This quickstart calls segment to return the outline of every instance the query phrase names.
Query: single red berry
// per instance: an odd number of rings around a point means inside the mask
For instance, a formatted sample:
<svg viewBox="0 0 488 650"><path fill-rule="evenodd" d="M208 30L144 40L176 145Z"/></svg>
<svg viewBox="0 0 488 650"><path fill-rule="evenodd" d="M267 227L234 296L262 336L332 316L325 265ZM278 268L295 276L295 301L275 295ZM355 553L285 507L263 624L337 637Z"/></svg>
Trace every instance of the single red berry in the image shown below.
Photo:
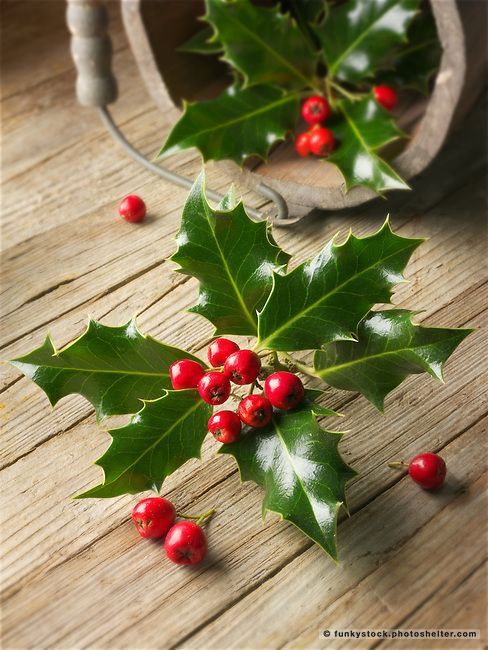
<svg viewBox="0 0 488 650"><path fill-rule="evenodd" d="M212 371L204 374L202 378L199 381L197 387L200 397L207 403L213 405L219 405L225 402L229 397L231 390L230 382L227 376L220 372Z"/></svg>
<svg viewBox="0 0 488 650"><path fill-rule="evenodd" d="M412 479L423 488L428 490L440 487L444 482L447 470L445 462L441 457L433 453L423 453L414 457L409 464L409 473Z"/></svg>
<svg viewBox="0 0 488 650"><path fill-rule="evenodd" d="M299 156L304 157L311 153L310 144L310 133L309 131L301 133L296 136L295 143L295 149Z"/></svg>
<svg viewBox="0 0 488 650"><path fill-rule="evenodd" d="M166 536L164 543L165 552L168 559L176 564L183 565L194 565L200 563L205 557L207 553L207 540L206 535L202 528L193 521L182 521L177 523L171 528Z"/></svg>
<svg viewBox="0 0 488 650"><path fill-rule="evenodd" d="M316 155L322 157L327 157L332 153L336 146L336 142L333 134L329 129L322 127L316 127L311 129L309 139L311 152Z"/></svg>
<svg viewBox="0 0 488 650"><path fill-rule="evenodd" d="M232 411L225 410L215 413L208 421L208 429L213 435L217 441L228 444L237 441L240 436L241 430L241 421L238 415Z"/></svg>
<svg viewBox="0 0 488 650"><path fill-rule="evenodd" d="M330 107L328 102L324 97L318 96L312 96L303 101L301 112L303 119L311 125L319 124L327 120L330 113Z"/></svg>
<svg viewBox="0 0 488 650"><path fill-rule="evenodd" d="M191 388L196 388L199 381L204 374L204 370L200 364L190 359L182 359L171 364L169 368L169 373L172 385L175 390Z"/></svg>
<svg viewBox="0 0 488 650"><path fill-rule="evenodd" d="M166 499L159 497L151 497L140 500L133 509L131 517L140 536L144 538L159 538L165 535L173 525L175 520L176 514L175 509L172 503Z"/></svg>
<svg viewBox="0 0 488 650"><path fill-rule="evenodd" d="M378 85L373 88L374 97L379 104L383 106L386 110L391 111L395 108L398 100L398 96L396 91L390 86L386 85Z"/></svg>
<svg viewBox="0 0 488 650"><path fill-rule="evenodd" d="M224 372L233 383L240 385L250 384L255 381L261 369L261 360L257 354L250 350L245 349L236 351L229 356L225 362L224 367Z"/></svg>
<svg viewBox="0 0 488 650"><path fill-rule="evenodd" d="M120 202L118 212L119 210L119 215L129 222L139 222L143 220L146 214L146 206L143 200L138 195L128 195Z"/></svg>
<svg viewBox="0 0 488 650"><path fill-rule="evenodd" d="M265 397L261 395L256 395L252 394L247 396L240 401L238 408L238 414L241 421L250 426L256 428L261 428L266 426L272 419L273 411L271 402Z"/></svg>
<svg viewBox="0 0 488 650"><path fill-rule="evenodd" d="M239 350L239 346L234 342L225 338L217 338L208 346L208 357L210 364L214 367L222 366L225 362L229 355Z"/></svg>
<svg viewBox="0 0 488 650"><path fill-rule="evenodd" d="M291 372L283 371L278 371L268 376L265 381L264 388L264 393L274 407L284 410L290 410L299 404L304 399L304 387L299 377Z"/></svg>

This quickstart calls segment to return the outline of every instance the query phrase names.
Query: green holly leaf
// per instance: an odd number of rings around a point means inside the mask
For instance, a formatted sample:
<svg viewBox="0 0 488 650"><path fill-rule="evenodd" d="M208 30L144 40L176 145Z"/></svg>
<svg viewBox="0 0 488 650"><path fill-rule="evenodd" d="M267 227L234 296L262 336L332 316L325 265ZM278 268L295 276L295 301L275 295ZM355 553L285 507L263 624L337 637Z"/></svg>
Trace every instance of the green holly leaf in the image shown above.
<svg viewBox="0 0 488 650"><path fill-rule="evenodd" d="M209 101L194 103L184 103L184 113L173 128L158 155L167 155L195 146L200 152L204 161L230 159L241 165L246 159L255 155L265 160L270 148L274 143L285 138L288 132L293 128L299 113L299 96L295 94L283 94L282 90L269 86L256 86L251 88L241 89L232 86L217 98Z"/></svg>
<svg viewBox="0 0 488 650"><path fill-rule="evenodd" d="M330 75L344 81L355 84L363 83L365 79L374 75L376 70L387 57L391 56L392 49L407 41L408 26L418 10L419 0L373 0L366 2L362 0L349 0L333 10L317 31L322 44L325 61Z"/></svg>
<svg viewBox="0 0 488 650"><path fill-rule="evenodd" d="M328 14L329 8L327 0L308 0L304 3L303 0L281 0L281 7L284 12L289 12L314 49L320 49L320 42L312 26L317 24L324 20Z"/></svg>
<svg viewBox="0 0 488 650"><path fill-rule="evenodd" d="M258 318L259 346L263 349L292 351L296 350L317 349L326 343L337 340L354 340L359 322L376 303L389 303L394 285L403 281L403 271L413 251L422 243L423 239L409 239L393 234L387 220L382 228L373 235L362 238L358 238L351 234L343 244L338 245L332 240L311 260L304 263L286 275L274 274L272 291Z"/></svg>
<svg viewBox="0 0 488 650"><path fill-rule="evenodd" d="M165 388L170 388L169 367L174 361L184 358L197 359L183 350L163 344L149 336L143 336L138 330L134 319L121 327L108 327L98 322L91 320L82 336L66 347L57 352L49 335L41 346L30 353L10 362L43 389L53 407L62 397L75 393L81 394L94 406L99 419L108 416L135 412L141 407L141 399L154 399L161 396Z"/></svg>
<svg viewBox="0 0 488 650"><path fill-rule="evenodd" d="M355 186L366 186L379 193L389 190L398 189L404 190L410 188L392 167L385 162L376 152L382 147L404 135L400 129L395 125L391 115L376 102L370 95L358 101L343 100L337 103L337 107L343 119L337 119L333 126L334 134L338 141L338 147L331 156L327 158L328 162L336 165L344 177L346 191Z"/></svg>
<svg viewBox="0 0 488 650"><path fill-rule="evenodd" d="M266 427L257 431L250 430L235 443L222 446L219 453L230 454L237 460L242 481L253 481L264 488L263 515L268 511L277 513L297 527L333 557L337 559L336 537L337 517L340 507L345 501L345 484L355 473L342 459L337 448L342 434L321 429L310 409L306 407L287 412L276 412L271 423Z"/></svg>
<svg viewBox="0 0 488 650"><path fill-rule="evenodd" d="M441 49L434 19L431 12L422 11L413 21L409 29L408 36L409 41L407 45L397 52L390 65L392 69L380 72L377 76L378 82L389 84L401 88L409 88L427 94L429 90L429 83L433 75L439 67L441 55Z"/></svg>
<svg viewBox="0 0 488 650"><path fill-rule="evenodd" d="M289 256L279 248L272 237L269 224L262 222L255 222L248 217L241 201L231 209L222 211L212 209L205 198L204 177L202 173L195 183L189 195L184 208L180 230L176 238L178 249L171 259L180 265L180 272L193 276L200 281L199 302L189 311L202 315L215 325L217 334L232 334L255 335L257 331L257 309L261 307L271 288L273 271L278 272L286 266ZM223 205L232 205L232 198L228 197Z"/></svg>
<svg viewBox="0 0 488 650"><path fill-rule="evenodd" d="M177 48L179 52L195 54L199 54L212 55L221 53L223 49L221 44L215 36L213 30L210 26L206 26L197 32L181 46Z"/></svg>
<svg viewBox="0 0 488 650"><path fill-rule="evenodd" d="M166 477L176 470L191 458L200 458L200 452L203 441L207 433L207 422L213 409L203 401L195 390L168 391L159 399L145 402L143 408L134 416L128 425L107 432L112 436L112 443L103 456L95 463L104 469L104 483L80 495L79 498L98 497L114 497L123 494L132 494L151 489L159 491Z"/></svg>
<svg viewBox="0 0 488 650"><path fill-rule="evenodd" d="M347 390L360 392L380 410L383 410L385 396L400 384L408 375L426 372L442 382L442 366L460 343L473 330L424 327L411 323L415 313L405 310L389 310L377 312L371 312L359 325L357 342L339 341L330 344L315 353L314 360L316 375L331 386Z"/></svg>
<svg viewBox="0 0 488 650"><path fill-rule="evenodd" d="M248 0L206 0L206 10L205 20L213 27L217 40L222 43L224 54L222 58L243 75L245 86L264 84L278 84L282 86L300 89L304 86L313 86L313 79L318 58L309 46L306 38L289 15L280 13L278 6L266 7L255 6Z"/></svg>

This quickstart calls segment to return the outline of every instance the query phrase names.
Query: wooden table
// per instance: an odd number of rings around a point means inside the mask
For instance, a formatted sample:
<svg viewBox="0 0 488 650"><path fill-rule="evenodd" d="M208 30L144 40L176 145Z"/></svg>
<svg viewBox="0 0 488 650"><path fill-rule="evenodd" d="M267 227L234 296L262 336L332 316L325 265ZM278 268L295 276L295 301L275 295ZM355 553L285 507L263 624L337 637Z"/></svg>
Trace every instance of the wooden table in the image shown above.
<svg viewBox="0 0 488 650"><path fill-rule="evenodd" d="M478 330L462 344L447 365L445 386L424 375L412 377L387 399L386 417L357 395L332 392L328 404L344 413L342 453L359 474L348 489L351 516L339 524L340 563L336 565L293 527L270 515L263 525L260 516L261 489L240 482L231 457L214 458L215 444L207 439L202 462L189 462L166 482L164 490L180 510L219 511L209 526L211 553L203 565L189 570L171 565L163 558L159 544L140 542L128 518L135 497L74 502L70 496L96 483L101 470L92 464L107 446L108 438L89 404L77 395L65 399L53 412L44 394L10 365L2 366L2 479L4 648L223 648L421 647L478 648L484 642L360 642L319 640L319 631L328 628L484 628L486 525L484 437L486 402L484 331ZM57 346L63 346L82 332L88 314L107 324L120 324L137 312L141 330L200 354L211 336L212 326L182 310L195 301L196 283L174 273L169 262L186 192L159 180L126 157L106 133L95 112L77 106L62 3L50 0L13 0L2 3L3 23L3 304L2 359L13 358L40 344L49 329ZM294 228L276 231L279 242L301 262L338 230L371 233L390 211L393 226L401 235L430 237L415 254L408 271L409 284L400 286L393 303L422 311L418 319L433 325L480 327L486 302L485 173L484 115L480 104L428 172L414 183L416 190L345 213L311 215ZM113 113L130 141L152 156L175 116L159 114L145 93L126 43L114 4L112 30L121 97ZM389 469L386 462L425 450L440 451L450 467L448 485L436 494L423 492L407 478ZM116 217L117 200L131 191L143 195L151 214L142 226L127 225ZM195 177L201 167L197 155L188 152L170 161L176 170ZM211 167L208 184L223 191L228 180Z"/></svg>

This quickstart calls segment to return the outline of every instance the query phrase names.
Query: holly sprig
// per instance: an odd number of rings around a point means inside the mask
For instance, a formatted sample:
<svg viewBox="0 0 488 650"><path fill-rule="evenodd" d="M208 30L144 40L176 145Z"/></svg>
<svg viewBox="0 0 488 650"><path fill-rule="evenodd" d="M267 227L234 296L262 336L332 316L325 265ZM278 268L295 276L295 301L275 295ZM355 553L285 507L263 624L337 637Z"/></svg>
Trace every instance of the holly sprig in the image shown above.
<svg viewBox="0 0 488 650"><path fill-rule="evenodd" d="M379 193L394 189L409 189L408 185L381 155L381 150L391 141L406 136L395 124L392 115L375 100L373 90L375 83L393 83L398 72L397 85L425 90L427 82L438 62L438 46L430 15L418 0L349 0L336 4L321 0L282 0L270 6L260 6L249 0L205 0L204 28L180 49L193 54L218 55L231 69L234 83L215 99L203 102L184 103L182 115L168 136L158 155L162 156L195 146L205 161L229 159L241 165L252 155L266 160L272 147L297 128L300 112L300 102L312 94L326 98L332 110L330 126L335 137L336 152L326 159L338 168L344 178L344 191L356 186L365 186Z"/></svg>
<svg viewBox="0 0 488 650"><path fill-rule="evenodd" d="M232 189L217 208L207 202L203 172L194 184L186 203L173 261L179 265L179 271L199 280L198 300L190 310L211 322L219 334L248 336L252 348L262 360L264 376L284 368L321 381L327 386L361 393L382 411L385 397L409 375L425 372L442 381L442 366L470 330L464 329L432 328L414 324L415 313L402 309L378 310L378 305L389 303L396 284L402 282L405 266L422 240L402 237L392 232L388 220L376 233L360 238L351 234L340 244L335 237L312 258L288 272L289 256L275 242L269 224L250 220L241 201L236 203ZM85 332L68 346L58 351L49 337L39 348L11 362L41 387L53 405L70 393L82 394L94 407L99 419L118 414L133 414L129 424L109 431L113 442L97 463L103 469L104 481L79 497L109 497L160 489L167 477L191 458L199 458L212 409L194 389L174 390L170 378L170 365L183 359L204 363L192 354L141 334L134 320L115 328L91 320ZM338 415L323 405L323 390L308 389L303 400L290 411L275 410L269 423L262 429L247 428L237 442L221 446L220 452L235 457L243 480L253 480L264 488L263 512L271 510L295 525L333 557L337 557L336 524L339 509L345 502L345 485L355 472L342 460L338 448L342 433L322 428L319 418ZM312 352L313 365L306 364L302 355ZM250 391L260 391L260 383L255 381Z"/></svg>

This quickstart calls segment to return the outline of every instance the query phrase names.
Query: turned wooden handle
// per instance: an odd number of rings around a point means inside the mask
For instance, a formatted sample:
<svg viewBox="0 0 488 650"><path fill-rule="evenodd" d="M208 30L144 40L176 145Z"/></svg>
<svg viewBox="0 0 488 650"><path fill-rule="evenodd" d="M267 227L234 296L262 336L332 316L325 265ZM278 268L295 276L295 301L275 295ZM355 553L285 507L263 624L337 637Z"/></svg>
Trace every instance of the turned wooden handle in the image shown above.
<svg viewBox="0 0 488 650"><path fill-rule="evenodd" d="M82 105L100 107L108 105L117 99L117 84L111 69L112 49L111 41L107 31L108 23L108 15L103 0L67 0L67 22L71 35L71 52L78 74L76 82L76 92L78 100Z"/></svg>

